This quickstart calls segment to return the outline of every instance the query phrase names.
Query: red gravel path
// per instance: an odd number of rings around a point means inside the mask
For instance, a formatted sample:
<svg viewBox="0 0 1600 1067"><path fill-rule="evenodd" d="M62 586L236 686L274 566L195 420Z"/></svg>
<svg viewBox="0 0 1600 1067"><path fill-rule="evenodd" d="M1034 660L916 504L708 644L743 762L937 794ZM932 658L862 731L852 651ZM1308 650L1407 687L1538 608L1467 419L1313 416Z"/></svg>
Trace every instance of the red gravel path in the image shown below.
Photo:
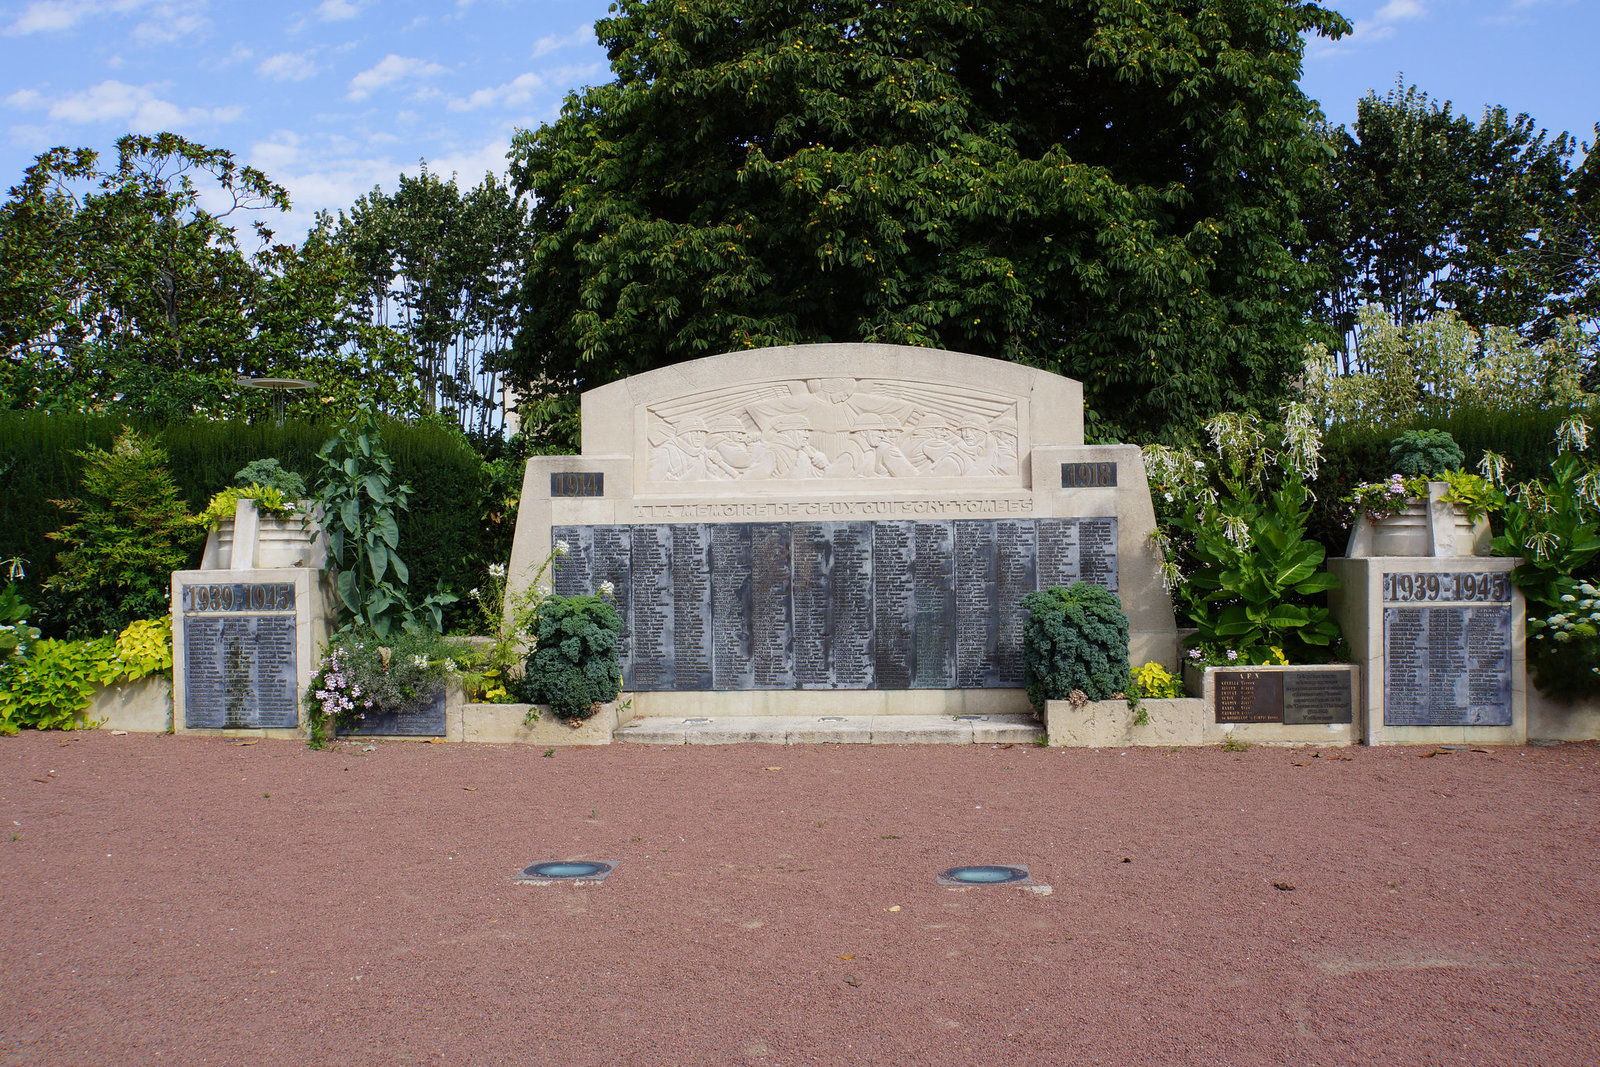
<svg viewBox="0 0 1600 1067"><path fill-rule="evenodd" d="M313 752L296 743L34 733L0 741L0 1064L213 1063L665 1064L1436 1065L1600 1063L1600 847L1595 836L1600 749L1592 745L1425 754L1428 750L1091 751L977 747L755 746L561 750L396 743ZM509 877L531 861L579 856L620 862L604 886L519 887ZM1012 887L937 888L939 869L974 862L1026 863L1051 896Z"/></svg>

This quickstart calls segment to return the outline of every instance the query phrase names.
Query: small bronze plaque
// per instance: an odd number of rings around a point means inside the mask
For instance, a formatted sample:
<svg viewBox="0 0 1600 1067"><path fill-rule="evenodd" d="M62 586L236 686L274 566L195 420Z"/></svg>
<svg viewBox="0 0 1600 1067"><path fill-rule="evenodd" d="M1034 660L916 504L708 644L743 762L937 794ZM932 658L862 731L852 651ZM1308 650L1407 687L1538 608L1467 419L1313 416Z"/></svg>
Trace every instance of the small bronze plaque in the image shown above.
<svg viewBox="0 0 1600 1067"><path fill-rule="evenodd" d="M603 472L552 472L551 477L551 485L550 496L555 497L600 497L604 495Z"/></svg>
<svg viewBox="0 0 1600 1067"><path fill-rule="evenodd" d="M1213 672L1216 722L1220 724L1263 723L1278 723L1284 721L1284 685L1283 672L1241 669L1237 670L1218 670Z"/></svg>
<svg viewBox="0 0 1600 1067"><path fill-rule="evenodd" d="M1117 462L1097 462L1095 463L1065 463L1061 464L1062 485L1063 489L1117 487Z"/></svg>
<svg viewBox="0 0 1600 1067"><path fill-rule="evenodd" d="M1283 723L1291 725L1322 724L1350 724L1353 720L1352 670L1326 670L1286 672L1283 688Z"/></svg>

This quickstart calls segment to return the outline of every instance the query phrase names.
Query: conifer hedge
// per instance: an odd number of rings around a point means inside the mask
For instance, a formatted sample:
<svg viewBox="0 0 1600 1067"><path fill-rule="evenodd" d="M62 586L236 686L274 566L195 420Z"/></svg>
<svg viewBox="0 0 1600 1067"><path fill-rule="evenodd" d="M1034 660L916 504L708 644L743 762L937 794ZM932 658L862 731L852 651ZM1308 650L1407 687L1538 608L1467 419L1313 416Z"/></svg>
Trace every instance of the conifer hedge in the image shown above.
<svg viewBox="0 0 1600 1067"><path fill-rule="evenodd" d="M337 431L335 422L294 420L278 425L193 420L159 424L121 418L7 412L0 417L0 557L26 559L25 598L55 571L60 545L46 536L67 523L63 511L50 501L76 496L83 465L77 453L92 445L108 448L121 427L126 426L153 437L170 455L170 470L192 512L197 512L251 460L271 457L315 486L321 471L316 452ZM503 510L489 503L484 461L460 435L443 426L385 423L384 444L394 462L396 479L412 485L411 511L401 517L401 550L411 569L411 587L418 598L433 590L438 580L462 596L450 621L468 619L475 609L466 592L481 583L488 564L508 561L513 521L485 517Z"/></svg>

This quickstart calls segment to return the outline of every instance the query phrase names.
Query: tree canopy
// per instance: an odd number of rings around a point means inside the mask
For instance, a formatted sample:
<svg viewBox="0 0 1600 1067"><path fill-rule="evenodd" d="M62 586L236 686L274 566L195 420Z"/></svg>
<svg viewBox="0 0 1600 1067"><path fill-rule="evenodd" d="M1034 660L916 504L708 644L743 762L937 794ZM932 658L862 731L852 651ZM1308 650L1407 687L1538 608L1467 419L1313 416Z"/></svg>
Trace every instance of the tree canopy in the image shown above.
<svg viewBox="0 0 1600 1067"><path fill-rule="evenodd" d="M1579 143L1566 132L1552 137L1525 113L1511 117L1505 108L1488 109L1477 123L1432 100L1416 87L1398 87L1382 98L1372 92L1359 102L1354 127L1326 131L1334 153L1327 190L1314 227L1332 269L1326 314L1339 335L1352 335L1362 304L1380 305L1395 325L1407 328L1450 310L1477 331L1505 326L1535 344L1558 336L1571 315L1589 324L1590 334L1600 313L1600 151L1586 149L1586 158L1573 165Z"/></svg>
<svg viewBox="0 0 1600 1067"><path fill-rule="evenodd" d="M1102 432L1180 433L1217 409L1272 398L1298 363L1318 278L1305 254L1302 204L1315 188L1326 145L1310 134L1316 111L1297 86L1305 31L1338 36L1349 24L1321 5L1280 0L1097 2L1082 0L881 3L876 0L624 0L597 27L616 78L570 96L558 121L514 137L511 172L516 191L537 196L512 370L537 401L535 417L572 409L579 391L622 376L715 352L782 343L861 340L935 346L1016 360L1081 379Z"/></svg>

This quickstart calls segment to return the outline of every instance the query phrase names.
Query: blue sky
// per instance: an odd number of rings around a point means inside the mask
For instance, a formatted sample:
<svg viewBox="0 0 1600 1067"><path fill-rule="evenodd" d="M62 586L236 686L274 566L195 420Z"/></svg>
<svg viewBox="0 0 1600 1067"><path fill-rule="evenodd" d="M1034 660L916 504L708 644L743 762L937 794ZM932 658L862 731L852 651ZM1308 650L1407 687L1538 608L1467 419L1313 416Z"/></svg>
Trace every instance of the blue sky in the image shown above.
<svg viewBox="0 0 1600 1067"><path fill-rule="evenodd" d="M501 173L512 132L555 118L566 91L610 77L591 28L610 0L310 0L300 3L243 3L225 0L0 0L0 189L14 184L37 153L58 144L106 149L121 133L173 130L207 145L227 148L289 188L297 210L277 227L283 236L299 236L314 210L347 207L358 196L427 160L430 169L475 184L488 169ZM1357 25L1356 33L1339 43L1310 42L1303 85L1335 122L1351 122L1356 101L1368 88L1386 93L1398 75L1475 118L1488 103L1528 112L1547 128L1571 130L1589 141L1600 114L1600 0L1350 0L1332 5Z"/></svg>

